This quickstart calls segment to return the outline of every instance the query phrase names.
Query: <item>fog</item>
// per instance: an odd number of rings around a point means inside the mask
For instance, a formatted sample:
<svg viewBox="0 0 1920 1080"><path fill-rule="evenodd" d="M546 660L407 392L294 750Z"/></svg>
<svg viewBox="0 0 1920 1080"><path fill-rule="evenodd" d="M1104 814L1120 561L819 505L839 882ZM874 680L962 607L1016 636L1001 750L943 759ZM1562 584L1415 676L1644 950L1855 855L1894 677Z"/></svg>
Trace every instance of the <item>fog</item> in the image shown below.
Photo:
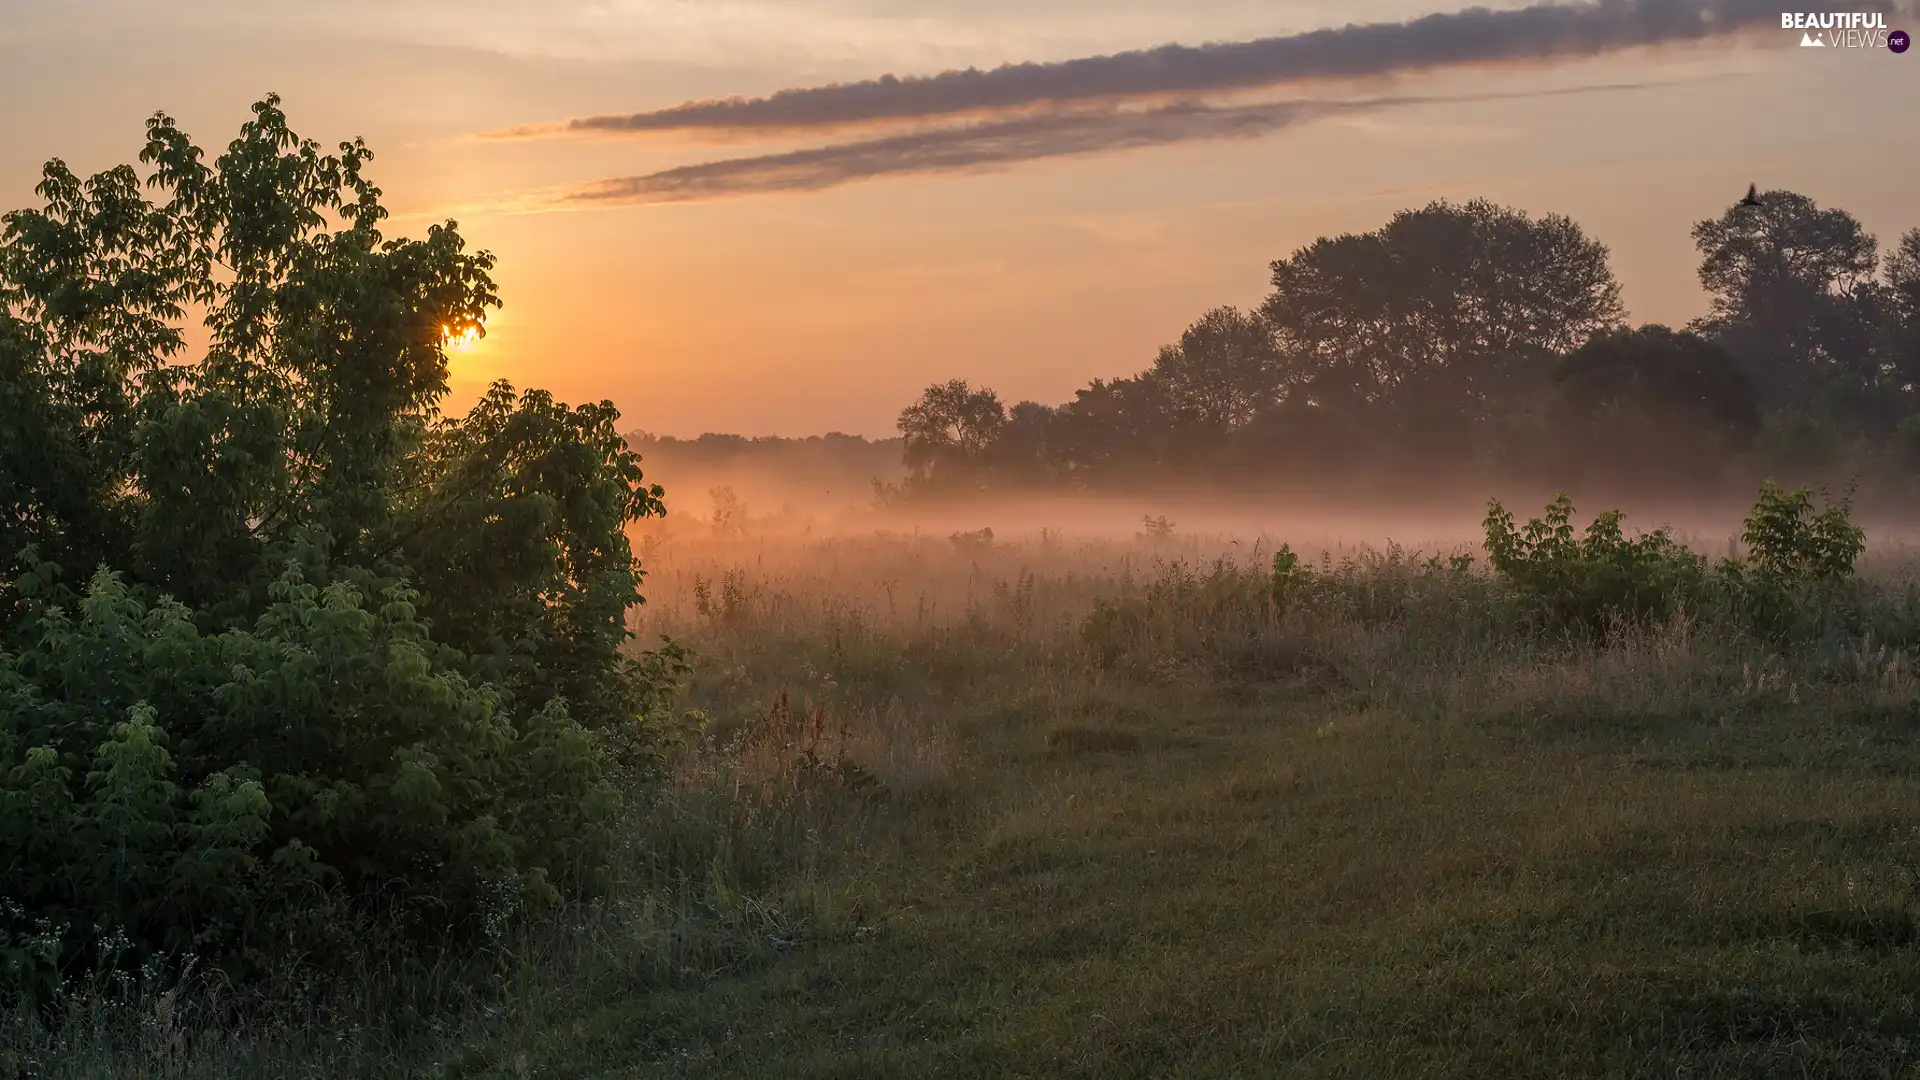
<svg viewBox="0 0 1920 1080"><path fill-rule="evenodd" d="M1041 491L972 494L881 504L872 485L897 483L901 471L863 478L847 468L828 475L788 463L756 466L736 462L718 466L648 467L648 480L664 486L668 517L640 525L639 534L686 540L723 534L770 543L872 537L876 534L946 540L991 530L992 542L1004 545L1058 540L1137 541L1176 541L1198 552L1270 551L1282 542L1312 553L1395 546L1425 553L1479 552L1489 499L1497 499L1522 522L1540 515L1559 489L1495 479L1463 480L1399 493L1287 491L1275 488L1204 492L1168 487L1129 492ZM1629 534L1663 527L1708 555L1730 554L1754 494L1732 490L1702 497L1604 488L1570 490L1582 526L1601 510L1621 509ZM1868 531L1870 548L1884 552L1920 544L1920 515L1901 503L1858 501L1854 515ZM1828 497L1846 497L1844 480L1827 486ZM722 507L731 492L731 512Z"/></svg>

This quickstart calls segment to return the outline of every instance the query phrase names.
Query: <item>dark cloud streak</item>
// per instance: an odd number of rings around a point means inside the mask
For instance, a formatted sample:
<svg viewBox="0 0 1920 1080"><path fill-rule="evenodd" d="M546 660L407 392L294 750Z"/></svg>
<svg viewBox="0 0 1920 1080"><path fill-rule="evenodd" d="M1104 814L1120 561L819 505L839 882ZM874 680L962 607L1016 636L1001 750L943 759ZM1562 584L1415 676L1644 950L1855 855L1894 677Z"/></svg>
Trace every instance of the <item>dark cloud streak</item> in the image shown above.
<svg viewBox="0 0 1920 1080"><path fill-rule="evenodd" d="M1052 113L916 131L835 145L682 166L645 175L605 180L566 192L557 201L571 205L679 203L768 193L816 191L883 176L986 171L1029 161L1131 149L1189 141L1255 138L1301 122L1336 113L1368 111L1406 105L1559 95L1649 88L1672 83L1641 82L1595 85L1540 92L1423 97L1393 97L1346 101L1293 101L1229 107L1182 103L1141 110L1116 109Z"/></svg>
<svg viewBox="0 0 1920 1080"><path fill-rule="evenodd" d="M942 173L983 170L1019 162L1157 145L1186 140L1254 137L1278 130L1325 106L1287 104L1224 109L1195 105L1175 105L1147 111L1056 114L921 131L837 145L691 165L640 176L601 181L569 193L563 201L576 203L613 202L653 203L695 201L748 194L815 191L885 175Z"/></svg>
<svg viewBox="0 0 1920 1080"><path fill-rule="evenodd" d="M1026 63L996 68L785 90L764 98L692 102L649 112L577 118L555 128L518 130L618 133L689 131L713 133L796 130L889 121L906 121L1106 100L1256 89L1312 80L1376 77L1439 67L1591 56L1627 48L1710 39L1762 24L1778 25L1781 0L1599 0L1576 4L1544 4L1506 12L1479 8L1429 15L1409 21L1356 25L1244 42L1196 46L1168 45L1148 50L1049 63Z"/></svg>

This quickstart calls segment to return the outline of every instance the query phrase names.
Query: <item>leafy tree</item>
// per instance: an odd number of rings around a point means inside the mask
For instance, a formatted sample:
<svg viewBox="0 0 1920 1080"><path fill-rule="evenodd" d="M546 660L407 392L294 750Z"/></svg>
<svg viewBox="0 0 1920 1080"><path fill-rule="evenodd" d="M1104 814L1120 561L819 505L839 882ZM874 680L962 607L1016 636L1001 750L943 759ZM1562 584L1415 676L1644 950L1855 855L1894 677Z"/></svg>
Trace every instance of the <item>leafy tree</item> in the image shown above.
<svg viewBox="0 0 1920 1080"><path fill-rule="evenodd" d="M1696 462L1692 475L1745 449L1761 426L1754 383L1724 349L1693 334L1650 324L1637 329L1602 332L1569 355L1557 366L1549 413L1568 467L1647 482L1673 479L1673 460Z"/></svg>
<svg viewBox="0 0 1920 1080"><path fill-rule="evenodd" d="M1022 401L1009 410L1006 422L997 433L987 455L996 478L1016 484L1036 483L1052 478L1055 461L1057 409L1031 401Z"/></svg>
<svg viewBox="0 0 1920 1080"><path fill-rule="evenodd" d="M380 192L364 174L372 154L357 140L329 153L293 132L271 97L212 162L164 114L149 120L142 160L83 180L54 160L37 188L45 206L6 215L0 246L0 810L0 979L42 993L73 967L185 950L228 961L240 973L286 949L309 956L338 955L377 912L404 928L464 935L592 882L610 837L619 774L651 765L686 656L676 648L629 656L625 618L642 582L625 527L663 509L604 403L576 408L499 384L462 420L442 419L448 335L481 328L495 297L488 254L468 252L452 222L414 240L385 238ZM187 349L187 312L202 313L205 350Z"/></svg>
<svg viewBox="0 0 1920 1080"><path fill-rule="evenodd" d="M1692 328L1721 341L1749 369L1768 401L1784 401L1822 378L1836 375L1871 376L1871 350L1880 299L1873 277L1878 264L1877 243L1851 214L1839 209L1823 209L1807 196L1788 191L1771 191L1758 196L1758 205L1733 205L1718 218L1698 222L1691 233L1702 258L1698 277L1711 298L1711 312Z"/></svg>
<svg viewBox="0 0 1920 1080"><path fill-rule="evenodd" d="M1352 477L1370 471L1382 458L1382 440L1369 408L1349 402L1320 403L1300 396L1265 409L1232 434L1229 454L1239 464L1284 478L1290 485L1329 489L1344 488Z"/></svg>
<svg viewBox="0 0 1920 1080"><path fill-rule="evenodd" d="M1058 408L1054 423L1054 453L1062 474L1082 484L1096 486L1137 479L1142 472L1157 470L1169 460L1177 419L1163 387L1155 378L1141 377L1094 381L1076 393L1074 400Z"/></svg>
<svg viewBox="0 0 1920 1080"><path fill-rule="evenodd" d="M967 381L958 379L928 387L919 400L903 410L897 423L904 439L904 460L914 484L937 487L955 483L975 483L987 460L989 450L1007 420L1006 408L991 389L972 387Z"/></svg>
<svg viewBox="0 0 1920 1080"><path fill-rule="evenodd" d="M1340 407L1354 403L1443 405L1457 416L1483 417L1530 367L1544 377L1548 360L1577 346L1594 332L1616 326L1622 318L1618 284L1608 266L1608 251L1565 216L1539 217L1478 200L1461 205L1438 201L1421 210L1403 211L1376 232L1322 239L1272 264L1272 293L1261 308L1286 363L1289 394Z"/></svg>
<svg viewBox="0 0 1920 1080"><path fill-rule="evenodd" d="M1920 392L1920 227L1906 233L1885 259L1884 271L1887 318L1885 347L1887 368L1900 387L1909 397Z"/></svg>
<svg viewBox="0 0 1920 1080"><path fill-rule="evenodd" d="M1840 460L1846 441L1834 418L1823 410L1790 404L1767 412L1753 445L1754 458L1764 465L1796 472L1820 472Z"/></svg>
<svg viewBox="0 0 1920 1080"><path fill-rule="evenodd" d="M1183 333L1179 342L1161 349L1149 373L1162 389L1172 410L1205 429L1224 431L1246 424L1260 409L1274 402L1281 388L1281 371L1271 332L1259 313L1243 313L1230 306L1208 312Z"/></svg>

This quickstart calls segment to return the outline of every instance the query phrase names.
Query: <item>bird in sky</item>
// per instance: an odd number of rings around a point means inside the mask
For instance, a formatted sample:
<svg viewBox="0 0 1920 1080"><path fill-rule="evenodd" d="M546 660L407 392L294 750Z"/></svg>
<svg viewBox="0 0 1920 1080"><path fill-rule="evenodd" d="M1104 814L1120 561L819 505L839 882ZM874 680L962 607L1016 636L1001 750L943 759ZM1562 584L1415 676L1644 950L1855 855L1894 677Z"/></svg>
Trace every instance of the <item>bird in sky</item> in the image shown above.
<svg viewBox="0 0 1920 1080"><path fill-rule="evenodd" d="M1742 207L1758 207L1762 205L1762 201L1759 196L1757 190L1757 185L1750 184L1748 194L1735 205Z"/></svg>

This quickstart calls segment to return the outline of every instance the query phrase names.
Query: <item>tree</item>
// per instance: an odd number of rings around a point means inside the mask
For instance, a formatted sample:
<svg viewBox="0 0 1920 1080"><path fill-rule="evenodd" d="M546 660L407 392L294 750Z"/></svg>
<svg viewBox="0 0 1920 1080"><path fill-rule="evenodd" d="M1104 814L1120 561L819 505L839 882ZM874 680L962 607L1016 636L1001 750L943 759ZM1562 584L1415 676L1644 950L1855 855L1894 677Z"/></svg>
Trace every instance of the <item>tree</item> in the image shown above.
<svg viewBox="0 0 1920 1080"><path fill-rule="evenodd" d="M1248 422L1259 410L1275 401L1281 386L1281 371L1271 332L1259 313L1243 313L1230 306L1209 311L1183 333L1179 342L1161 349L1149 373L1165 393L1170 407L1200 427L1224 432Z"/></svg>
<svg viewBox="0 0 1920 1080"><path fill-rule="evenodd" d="M1906 233L1885 259L1884 275L1887 316L1885 335L1886 365L1892 377L1909 399L1920 390L1920 227Z"/></svg>
<svg viewBox="0 0 1920 1080"><path fill-rule="evenodd" d="M1050 479L1055 462L1057 409L1028 400L1014 405L988 449L987 458L996 478L1016 484L1030 484Z"/></svg>
<svg viewBox="0 0 1920 1080"><path fill-rule="evenodd" d="M1053 452L1062 474L1081 484L1095 486L1137 479L1141 473L1155 471L1170 461L1177 421L1163 386L1149 375L1111 380L1095 379L1057 410L1053 425Z"/></svg>
<svg viewBox="0 0 1920 1080"><path fill-rule="evenodd" d="M1675 479L1674 461L1690 461L1687 478L1704 479L1706 470L1748 447L1760 427L1760 413L1754 383L1726 350L1694 334L1652 325L1600 333L1565 358L1556 369L1549 413L1564 458L1562 469L1586 476L1602 475L1655 484Z"/></svg>
<svg viewBox="0 0 1920 1080"><path fill-rule="evenodd" d="M1733 205L1718 218L1698 222L1691 233L1702 258L1698 277L1711 298L1711 312L1691 328L1721 342L1747 367L1767 400L1778 403L1805 391L1811 383L1835 376L1874 379L1871 348L1881 300L1873 278L1878 264L1877 243L1853 216L1840 209L1823 209L1807 196L1788 191L1771 191L1758 196L1758 205Z"/></svg>
<svg viewBox="0 0 1920 1080"><path fill-rule="evenodd" d="M140 161L83 180L54 160L37 188L45 206L6 215L0 241L0 833L0 979L45 991L78 966L189 950L244 973L282 947L310 958L342 955L377 915L403 929L463 935L593 883L611 838L616 775L651 764L684 653L627 654L626 612L641 596L626 526L663 510L604 403L577 408L497 384L464 419L443 419L447 337L476 330L497 304L487 253L469 253L451 221L416 240L386 238L367 148L356 140L329 154L291 130L271 97L212 163L165 115L151 119ZM188 350L188 311L203 312L205 351ZM55 948L30 955L10 948L29 933Z"/></svg>
<svg viewBox="0 0 1920 1080"><path fill-rule="evenodd" d="M914 484L933 487L977 483L992 444L1007 421L1006 409L992 389L972 387L967 381L958 379L928 387L918 401L901 411L897 426L904 438L903 460Z"/></svg>
<svg viewBox="0 0 1920 1080"><path fill-rule="evenodd" d="M1565 216L1532 217L1478 199L1462 205L1438 201L1420 210L1402 211L1376 232L1322 239L1272 264L1272 292L1261 309L1287 367L1282 381L1293 395L1344 408L1361 401L1394 409L1413 403L1443 407L1467 420L1484 418L1529 368L1543 377L1552 359L1622 320L1620 290L1608 264L1608 251Z"/></svg>

